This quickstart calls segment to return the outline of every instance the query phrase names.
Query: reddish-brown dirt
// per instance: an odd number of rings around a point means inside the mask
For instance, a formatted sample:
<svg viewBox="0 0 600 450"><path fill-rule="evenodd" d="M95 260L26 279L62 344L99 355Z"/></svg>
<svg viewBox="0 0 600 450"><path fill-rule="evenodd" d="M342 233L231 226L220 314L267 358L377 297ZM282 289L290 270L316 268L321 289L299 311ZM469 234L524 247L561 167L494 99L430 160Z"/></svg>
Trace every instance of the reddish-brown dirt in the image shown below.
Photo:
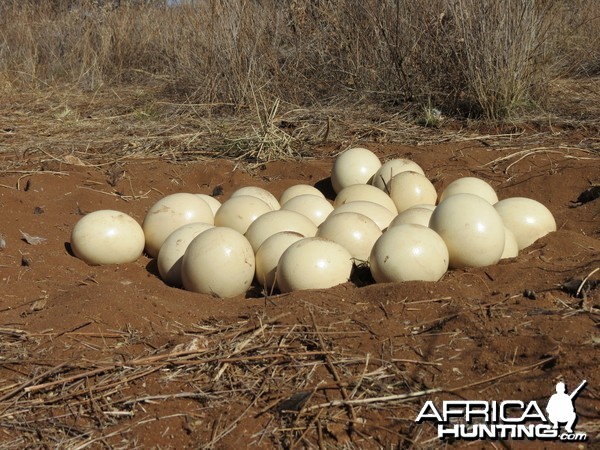
<svg viewBox="0 0 600 450"><path fill-rule="evenodd" d="M7 242L0 259L0 447L135 448L280 448L421 448L442 446L431 423L415 424L415 417L426 400L462 399L538 401L544 407L558 380L564 380L570 392L584 379L589 383L577 398L578 432L586 432L589 446L598 445L600 429L600 291L588 282L577 296L560 288L567 280L582 280L600 266L600 199L576 206L572 203L591 184L600 182L600 161L596 152L555 148L518 154L523 148L495 148L473 141L413 147L364 143L382 158L407 157L419 163L439 191L459 176L477 176L491 183L501 198L524 196L539 200L553 212L559 229L520 252L518 257L479 269L451 270L437 283L374 284L365 273L357 273L352 282L329 289L263 297L257 290L233 299L219 299L166 286L159 278L153 261L144 256L134 263L115 266L89 266L69 253L70 230L83 213L101 209L120 209L141 222L147 209L162 196L177 192L211 193L221 185L223 202L239 186L262 186L278 197L287 186L299 183L314 184L332 197L328 179L334 158L328 152L315 159L275 162L247 171L224 159L175 165L157 160L124 161L124 176L112 187L105 169L54 161L0 176L0 232ZM555 445L547 441L502 442L508 448L540 448ZM20 231L47 239L40 245L29 245ZM476 441L475 447L502 444ZM325 405L336 399L350 402ZM597 283L599 271L589 279Z"/></svg>

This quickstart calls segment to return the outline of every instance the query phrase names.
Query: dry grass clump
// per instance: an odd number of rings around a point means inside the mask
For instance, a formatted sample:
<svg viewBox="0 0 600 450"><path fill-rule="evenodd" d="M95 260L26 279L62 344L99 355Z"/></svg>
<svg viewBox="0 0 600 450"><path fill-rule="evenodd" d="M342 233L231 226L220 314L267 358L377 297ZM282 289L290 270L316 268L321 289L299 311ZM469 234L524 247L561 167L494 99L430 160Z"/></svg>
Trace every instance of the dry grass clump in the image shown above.
<svg viewBox="0 0 600 450"><path fill-rule="evenodd" d="M231 157L239 161L255 163L259 165L268 162L285 159L292 159L301 155L302 143L299 138L294 136L293 130L290 134L276 121L280 102L276 99L272 106L268 109L261 110L257 102L257 107L258 126L252 126L252 131L244 136L233 138L226 138L224 144L217 147L222 150L222 156Z"/></svg>
<svg viewBox="0 0 600 450"><path fill-rule="evenodd" d="M600 18L596 2L578 1L576 6L561 2L511 0L504 2L482 2L474 0L415 2L408 0L364 1L342 0L305 2L268 0L254 3L240 0L192 1L168 8L165 2L61 0L42 2L4 2L0 16L0 78L6 87L46 88L68 83L90 91L119 83L149 84L158 83L166 89L163 94L235 111L253 106L256 93L296 105L319 106L345 101L348 105L370 97L386 102L412 101L442 109L444 113L487 117L493 119L510 116L543 100L548 82L559 73L589 73L597 71L599 42L589 30L597 29Z"/></svg>
<svg viewBox="0 0 600 450"><path fill-rule="evenodd" d="M493 119L499 119L510 116L530 103L539 101L547 91L547 82L551 77L553 50L549 32L553 22L554 9L552 3L526 2L518 0L502 2L484 2L473 0L461 0L450 5L450 15L456 23L457 41L449 44L453 51L458 56L456 69L462 74L465 92L460 93L468 98L468 103L476 105L483 116Z"/></svg>

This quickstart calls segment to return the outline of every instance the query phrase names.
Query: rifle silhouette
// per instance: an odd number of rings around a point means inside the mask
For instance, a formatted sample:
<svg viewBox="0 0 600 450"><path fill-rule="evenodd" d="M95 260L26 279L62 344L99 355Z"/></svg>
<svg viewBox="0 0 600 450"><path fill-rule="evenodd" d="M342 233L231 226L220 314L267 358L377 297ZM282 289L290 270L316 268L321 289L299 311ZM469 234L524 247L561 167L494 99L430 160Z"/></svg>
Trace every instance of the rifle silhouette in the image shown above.
<svg viewBox="0 0 600 450"><path fill-rule="evenodd" d="M582 382L569 396L570 399L573 399L584 386L586 383L587 385L587 380L583 380Z"/></svg>

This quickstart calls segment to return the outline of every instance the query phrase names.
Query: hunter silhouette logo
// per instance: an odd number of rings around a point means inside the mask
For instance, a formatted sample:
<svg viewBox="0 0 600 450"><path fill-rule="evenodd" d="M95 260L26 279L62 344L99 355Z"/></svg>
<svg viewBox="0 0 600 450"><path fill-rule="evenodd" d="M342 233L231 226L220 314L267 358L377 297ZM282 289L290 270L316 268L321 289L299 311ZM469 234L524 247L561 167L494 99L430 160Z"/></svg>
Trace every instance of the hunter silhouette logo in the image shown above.
<svg viewBox="0 0 600 450"><path fill-rule="evenodd" d="M524 402L519 400L490 401L476 400L446 400L438 407L430 400L425 403L415 420L417 423L432 422L437 426L437 434L440 439L448 438L470 440L499 439L531 440L587 441L586 433L574 433L574 426L578 419L573 402L587 383L585 379L571 394L567 394L565 383L560 382L555 385L556 393L549 398L545 410L535 401ZM565 424L563 433L559 424Z"/></svg>
<svg viewBox="0 0 600 450"><path fill-rule="evenodd" d="M585 380L569 395L565 393L565 384L562 382L557 383L556 388L556 393L552 395L548 402L546 410L548 413L548 417L553 425L553 429L559 429L559 423L566 423L565 431L571 435L573 432L573 426L577 420L577 416L573 405L573 401L587 382L587 380Z"/></svg>

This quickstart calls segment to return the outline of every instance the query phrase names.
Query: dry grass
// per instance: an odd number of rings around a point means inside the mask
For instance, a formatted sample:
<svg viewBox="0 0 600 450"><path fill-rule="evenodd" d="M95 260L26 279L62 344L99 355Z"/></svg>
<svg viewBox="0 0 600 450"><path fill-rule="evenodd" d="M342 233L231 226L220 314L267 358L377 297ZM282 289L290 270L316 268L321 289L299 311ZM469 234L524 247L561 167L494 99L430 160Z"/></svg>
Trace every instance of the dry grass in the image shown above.
<svg viewBox="0 0 600 450"><path fill-rule="evenodd" d="M20 380L0 387L0 428L14 432L12 440L2 436L3 448L20 448L41 444L81 449L97 444L123 446L136 445L127 438L137 427L166 417L152 417L153 404L191 401L195 405L176 415L188 422L190 433L197 433L203 448L211 448L232 433L241 421L254 417L266 424L265 429L248 439L254 443L269 442L290 448L299 443L321 442L316 424L338 434L355 433L360 436L370 410L384 403L391 415L406 402L432 392L405 392L409 383L399 365L363 355L345 353L335 346L336 337L356 333L356 329L339 331L333 326L322 327L313 320L312 324L278 325L281 315L272 318L258 317L232 324L204 323L188 330L180 330L182 344L150 351L118 362L111 360L69 360L55 365L38 354L35 358L28 351L42 341L59 337L51 334L32 335L20 329L0 328L0 346L3 352L2 363L4 367L18 367ZM122 349L135 344L130 340L131 330L95 334L75 331L60 334L65 337L99 343L113 340ZM209 429L195 430L208 407L217 418L216 410L225 414L223 421L214 420ZM151 386L159 385L159 392L151 391ZM386 430L393 435L399 435L397 431Z"/></svg>
<svg viewBox="0 0 600 450"><path fill-rule="evenodd" d="M175 7L141 6L140 2L122 0L119 8L93 6L99 2L58 0L54 2L4 2L0 16L0 82L7 91L18 89L65 89L65 84L89 92L119 84L162 87L157 98L207 105L226 113L254 109L256 96L263 96L271 104L278 98L282 103L310 107L322 107L342 102L348 106L369 99L385 103L414 102L442 110L445 115L482 116L492 119L511 117L543 102L548 83L559 74L597 74L599 41L594 32L600 20L597 2L579 1L576 6L560 2L530 1L487 2L438 0L424 4L407 0L357 2L349 0L307 2L266 0L257 3L234 0L209 0Z"/></svg>
<svg viewBox="0 0 600 450"><path fill-rule="evenodd" d="M17 328L0 327L0 343L3 383L0 389L0 445L6 449L46 446L77 449L90 448L137 448L143 444L136 440L147 426L161 430L181 427L203 448L228 447L227 436L240 436L243 424L245 445L282 448L325 448L343 445L347 448L382 448L393 442L421 449L438 448L438 438L427 439L432 430L413 424L423 398L434 398L439 395L462 396L507 380L536 381L545 367L557 361L558 354L546 355L528 364L507 366L473 382L457 379L449 386L440 386L434 381L456 354L430 361L427 353L417 352L413 358L396 358L390 353L372 354L348 345L371 332L361 321L349 320L325 324L318 321L312 311L304 321L289 320L287 312L271 317L260 315L226 323L210 320L187 327L175 323L167 331L170 343L158 348L145 344L146 337L132 329L85 332L89 321L66 331L46 331L34 334ZM418 348L427 348L433 335L450 334L457 340L465 334L455 320L459 317L475 320L483 309L501 315L515 312L507 298L483 305L458 305L450 315L443 314L451 298L415 301L406 305L425 303L438 311L435 320L420 320L407 327L405 338ZM72 356L58 363L39 349L46 349L49 353L67 343ZM598 425L588 419L586 426ZM119 358L112 357L118 349ZM518 313L528 315L528 309Z"/></svg>
<svg viewBox="0 0 600 450"><path fill-rule="evenodd" d="M92 94L73 90L62 92L56 90L5 95L0 110L2 146L0 150L0 173L16 173L25 178L32 172L47 174L66 174L73 165L86 166L104 172L110 185L114 187L124 174L124 167L128 160L158 158L179 164L222 157L234 158L243 168L252 169L274 160L309 158L315 156L332 156L349 147L366 143L393 143L417 146L448 142L475 141L491 147L507 147L515 150L537 148L541 141L568 154L576 150L600 155L600 140L596 137L600 127L596 112L600 103L600 82L596 79L585 82L578 80L564 80L552 86L552 102L560 107L564 115L542 114L530 116L527 123L516 122L488 126L476 121L460 121L444 116L439 123L433 115L431 126L423 126L430 111L393 110L372 102L365 102L352 108L337 104L331 106L300 108L258 96L253 110L233 116L224 116L210 105L157 101L155 90L127 86L118 88L98 90ZM118 193L115 188L114 194L126 200L141 194L132 189ZM573 129L581 130L584 134L576 140L568 137Z"/></svg>

